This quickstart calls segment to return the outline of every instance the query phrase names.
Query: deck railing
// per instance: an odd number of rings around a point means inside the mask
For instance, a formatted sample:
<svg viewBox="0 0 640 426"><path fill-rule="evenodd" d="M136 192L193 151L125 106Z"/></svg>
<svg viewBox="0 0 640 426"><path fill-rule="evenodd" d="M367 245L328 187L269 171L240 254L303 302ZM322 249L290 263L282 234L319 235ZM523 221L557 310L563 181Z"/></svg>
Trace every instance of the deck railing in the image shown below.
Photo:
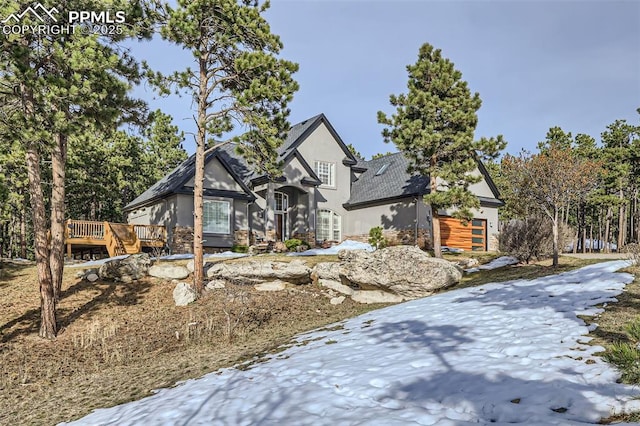
<svg viewBox="0 0 640 426"><path fill-rule="evenodd" d="M167 234L165 226L153 225L140 225L68 219L66 223L65 232L65 242L67 246L67 254L71 258L74 245L82 248L88 246L105 246L110 256L122 254L130 254L142 252L142 247L163 247L167 242Z"/></svg>
<svg viewBox="0 0 640 426"><path fill-rule="evenodd" d="M85 239L95 239L100 240L104 239L105 227L105 222L99 222L79 220L68 220L65 233L65 239L72 239L78 238Z"/></svg>
<svg viewBox="0 0 640 426"><path fill-rule="evenodd" d="M139 240L143 242L156 241L166 241L166 229L164 226L152 225L133 225L136 234Z"/></svg>

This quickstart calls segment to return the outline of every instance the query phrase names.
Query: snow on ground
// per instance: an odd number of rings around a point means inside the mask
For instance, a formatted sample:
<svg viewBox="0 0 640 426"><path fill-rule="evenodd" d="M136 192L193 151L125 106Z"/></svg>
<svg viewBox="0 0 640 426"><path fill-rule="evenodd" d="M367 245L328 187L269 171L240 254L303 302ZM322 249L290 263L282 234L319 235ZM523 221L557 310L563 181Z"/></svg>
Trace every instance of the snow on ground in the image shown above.
<svg viewBox="0 0 640 426"><path fill-rule="evenodd" d="M624 411L640 409L640 401L632 401L640 389L616 383L617 372L594 354L602 349L588 345L587 326L575 315L593 315L601 311L594 305L612 301L632 279L631 275L613 272L628 264L622 260L588 266L579 270L529 281L522 280L458 290L381 309L340 323L340 327L317 330L297 337L297 344L244 371L228 368L156 393L142 400L107 409L100 409L73 424L84 425L180 424L233 425L265 424L282 425L446 425L519 423L530 425L571 425L597 423L600 418Z"/></svg>
<svg viewBox="0 0 640 426"><path fill-rule="evenodd" d="M477 267L471 268L465 270L466 273L470 273L477 272L481 270L490 270L499 268L519 263L519 261L517 258L510 256L502 256L497 258L486 264L481 265Z"/></svg>
<svg viewBox="0 0 640 426"><path fill-rule="evenodd" d="M288 256L303 256L326 255L333 255L337 254L341 250L345 249L352 250L365 250L371 252L375 250L371 245L367 243L363 243L350 240L346 240L341 243L332 247L324 249L320 248L310 249L303 252L297 253L289 253Z"/></svg>
<svg viewBox="0 0 640 426"><path fill-rule="evenodd" d="M442 252L461 253L465 251L463 249L445 246L441 246L441 250Z"/></svg>
<svg viewBox="0 0 640 426"><path fill-rule="evenodd" d="M122 255L103 259L78 263L67 264L65 267L70 268L89 268L99 266L111 260L122 259L130 255ZM205 259L212 258L237 258L249 256L247 255L249 254L237 253L229 251L219 253L207 254L203 255ZM180 260L193 259L194 255L192 254L176 254L159 257L162 260Z"/></svg>

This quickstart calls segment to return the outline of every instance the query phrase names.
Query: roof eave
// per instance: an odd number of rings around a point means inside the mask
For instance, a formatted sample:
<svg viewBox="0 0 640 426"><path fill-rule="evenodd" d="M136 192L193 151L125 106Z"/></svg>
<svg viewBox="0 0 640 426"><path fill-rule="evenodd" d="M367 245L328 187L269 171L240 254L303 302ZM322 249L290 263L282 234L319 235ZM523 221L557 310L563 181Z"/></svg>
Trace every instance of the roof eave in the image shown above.
<svg viewBox="0 0 640 426"><path fill-rule="evenodd" d="M343 206L346 210L350 210L372 206L377 205L388 204L391 202L403 200L408 198L412 198L421 197L425 194L417 192L415 193L410 193L393 196L379 199L362 201L361 202L351 203L348 202L343 204Z"/></svg>

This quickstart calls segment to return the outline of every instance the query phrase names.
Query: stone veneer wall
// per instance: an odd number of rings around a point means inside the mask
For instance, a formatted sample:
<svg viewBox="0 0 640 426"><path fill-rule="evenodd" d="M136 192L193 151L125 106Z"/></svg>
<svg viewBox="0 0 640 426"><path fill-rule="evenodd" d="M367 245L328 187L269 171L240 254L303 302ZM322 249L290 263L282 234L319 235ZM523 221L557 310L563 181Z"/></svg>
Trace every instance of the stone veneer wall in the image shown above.
<svg viewBox="0 0 640 426"><path fill-rule="evenodd" d="M268 229L266 232L266 240L267 242L271 241L275 241L276 237L276 233L275 229Z"/></svg>
<svg viewBox="0 0 640 426"><path fill-rule="evenodd" d="M171 246L170 244L172 254L181 254L192 253L193 249L193 243L194 239L192 227L183 227L177 226L173 228Z"/></svg>
<svg viewBox="0 0 640 426"><path fill-rule="evenodd" d="M307 245L311 248L315 247L315 232L311 232L301 233L295 232L292 237L294 239L298 239L302 241L307 243Z"/></svg>
<svg viewBox="0 0 640 426"><path fill-rule="evenodd" d="M383 236L387 241L389 246L402 245L416 245L422 249L432 248L430 236L430 230L422 228L418 229L418 242L415 241L415 229L407 230L403 230L391 231L387 230L383 231ZM345 239L366 243L369 241L369 234L356 234L354 235L347 235Z"/></svg>
<svg viewBox="0 0 640 426"><path fill-rule="evenodd" d="M499 251L499 241L498 234L494 233L489 236L488 243L488 251Z"/></svg>
<svg viewBox="0 0 640 426"><path fill-rule="evenodd" d="M234 244L237 245L246 245L246 246L250 245L249 236L249 231L247 230L238 230L234 231Z"/></svg>

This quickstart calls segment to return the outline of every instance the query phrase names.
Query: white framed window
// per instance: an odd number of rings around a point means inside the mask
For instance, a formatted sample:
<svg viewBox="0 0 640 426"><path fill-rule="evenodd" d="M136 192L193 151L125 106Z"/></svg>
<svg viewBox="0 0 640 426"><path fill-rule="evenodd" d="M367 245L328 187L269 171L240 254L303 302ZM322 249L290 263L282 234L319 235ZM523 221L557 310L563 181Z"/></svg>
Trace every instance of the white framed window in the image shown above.
<svg viewBox="0 0 640 426"><path fill-rule="evenodd" d="M314 166L314 170L316 174L321 181L324 186L335 187L335 164L330 162L320 161L315 161Z"/></svg>
<svg viewBox="0 0 640 426"><path fill-rule="evenodd" d="M321 209L317 213L316 239L320 241L341 241L341 216L330 210Z"/></svg>
<svg viewBox="0 0 640 426"><path fill-rule="evenodd" d="M231 234L231 217L230 202L228 201L212 200L204 200L203 217L203 232L207 233L224 234Z"/></svg>
<svg viewBox="0 0 640 426"><path fill-rule="evenodd" d="M288 209L288 195L280 192L276 192L274 193L275 203L275 211L282 212L286 212Z"/></svg>

